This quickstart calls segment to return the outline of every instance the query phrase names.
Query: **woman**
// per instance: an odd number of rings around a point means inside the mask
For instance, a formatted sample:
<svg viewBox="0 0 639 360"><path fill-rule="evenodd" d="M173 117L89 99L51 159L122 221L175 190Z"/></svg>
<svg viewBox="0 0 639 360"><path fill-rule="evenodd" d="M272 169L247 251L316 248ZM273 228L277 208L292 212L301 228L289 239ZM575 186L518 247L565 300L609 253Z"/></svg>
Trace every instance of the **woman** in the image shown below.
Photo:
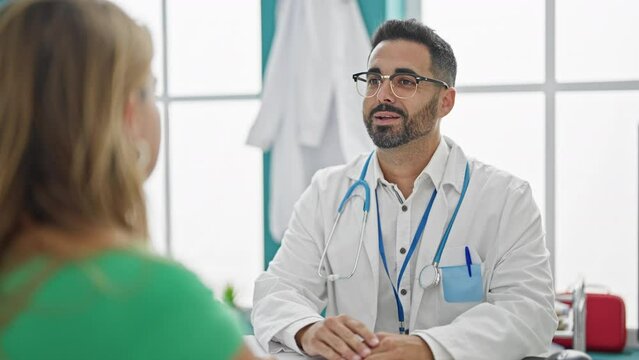
<svg viewBox="0 0 639 360"><path fill-rule="evenodd" d="M160 138L159 118L154 97L154 80L150 73L152 46L148 31L134 23L122 10L107 1L67 0L25 0L8 3L0 12L0 358L25 359L252 359L232 318L193 274L178 265L143 251L148 235L142 183L156 165Z"/></svg>

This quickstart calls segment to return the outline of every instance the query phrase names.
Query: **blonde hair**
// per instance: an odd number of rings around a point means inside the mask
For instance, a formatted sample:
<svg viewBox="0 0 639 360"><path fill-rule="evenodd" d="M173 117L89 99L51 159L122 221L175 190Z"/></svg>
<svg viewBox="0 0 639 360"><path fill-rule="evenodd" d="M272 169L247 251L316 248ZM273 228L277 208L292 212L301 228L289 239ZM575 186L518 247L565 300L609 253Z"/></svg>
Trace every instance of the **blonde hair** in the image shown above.
<svg viewBox="0 0 639 360"><path fill-rule="evenodd" d="M20 229L20 225L25 216L38 223L69 231L96 226L116 228L137 237L146 238L148 233L142 183L145 175L137 164L136 149L131 139L124 135L124 110L130 95L143 89L149 73L153 50L149 32L137 24L119 8L108 1L92 0L17 0L0 9L0 258Z"/></svg>

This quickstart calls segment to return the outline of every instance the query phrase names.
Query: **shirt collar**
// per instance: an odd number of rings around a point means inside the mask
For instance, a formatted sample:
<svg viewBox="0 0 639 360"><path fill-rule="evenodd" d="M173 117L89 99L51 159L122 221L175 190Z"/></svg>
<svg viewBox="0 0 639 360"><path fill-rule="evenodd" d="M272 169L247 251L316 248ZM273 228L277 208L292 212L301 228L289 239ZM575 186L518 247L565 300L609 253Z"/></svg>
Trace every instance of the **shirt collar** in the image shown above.
<svg viewBox="0 0 639 360"><path fill-rule="evenodd" d="M441 137L439 144L429 162L417 177L415 181L415 186L424 181L430 179L436 188L439 189L441 184L446 167L447 160L449 156L450 150L448 146L444 140ZM377 156L375 156L371 159L372 165L372 184L375 184L382 183L380 184L391 185L384 177Z"/></svg>
<svg viewBox="0 0 639 360"><path fill-rule="evenodd" d="M442 136L439 144L429 163L423 170L417 178L416 183L424 179L430 178L437 189L441 189L443 185L450 184L460 193L463 185L465 167L468 160L466 156L459 146L446 136ZM370 184L376 184L384 178L376 156L374 153L365 179ZM354 180L358 179L365 162L369 154L360 157L348 166L347 176Z"/></svg>

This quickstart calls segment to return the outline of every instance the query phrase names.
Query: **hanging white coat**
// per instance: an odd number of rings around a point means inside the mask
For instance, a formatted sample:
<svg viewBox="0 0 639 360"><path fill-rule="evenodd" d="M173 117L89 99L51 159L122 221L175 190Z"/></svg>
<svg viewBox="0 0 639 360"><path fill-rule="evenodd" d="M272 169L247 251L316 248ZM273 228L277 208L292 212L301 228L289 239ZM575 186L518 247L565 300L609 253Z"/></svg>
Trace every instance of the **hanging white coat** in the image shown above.
<svg viewBox="0 0 639 360"><path fill-rule="evenodd" d="M451 150L438 193L446 195L437 197L417 256L415 276L432 260L443 231L457 203L467 161L471 170L470 184L442 257L440 266L464 265L463 252L450 249L470 247L474 259L480 259L484 300L467 302L447 302L441 284L433 289L422 289L417 278L413 282L411 311L407 319L411 334L433 338L456 359L520 359L529 355L538 355L547 352L557 324L554 308L554 294L549 263L549 253L545 245L541 216L527 183L499 170L467 157L453 141L443 137ZM348 314L373 330L376 321L379 274L379 253L377 239L377 219L373 216L366 222L364 245L358 268L350 279L328 282L317 275L319 262L340 201L349 186L359 177L366 155L362 155L347 165L328 168L317 173L311 184L297 203L279 251L267 270L256 281L252 319L257 340L271 352L280 349L277 342L297 350L293 336L303 326L322 319L320 313L326 306L326 315ZM349 273L357 252L357 243L361 221L361 209L354 206L343 214L340 226L347 227L341 233L350 235L334 237L328 250L327 259L329 273ZM369 171L365 179L370 183L374 175ZM372 196L370 209L375 209L375 200Z"/></svg>
<svg viewBox="0 0 639 360"><path fill-rule="evenodd" d="M269 227L275 240L279 241L285 229L296 201L308 185L313 174L319 169L330 165L341 164L362 152L370 150L373 146L362 125L361 99L356 91L351 75L366 69L370 44L357 2L353 0L278 0L277 5L277 18L276 29L266 71L260 111L248 137L247 143L271 152L270 222Z"/></svg>

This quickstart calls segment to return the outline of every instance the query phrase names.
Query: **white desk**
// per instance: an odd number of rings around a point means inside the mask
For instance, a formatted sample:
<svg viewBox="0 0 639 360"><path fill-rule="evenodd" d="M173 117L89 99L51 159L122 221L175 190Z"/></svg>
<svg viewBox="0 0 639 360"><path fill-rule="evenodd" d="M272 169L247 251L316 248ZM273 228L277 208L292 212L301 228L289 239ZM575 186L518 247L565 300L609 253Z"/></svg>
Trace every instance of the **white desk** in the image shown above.
<svg viewBox="0 0 639 360"><path fill-rule="evenodd" d="M269 354L262 348L253 335L247 335L249 336L244 336L244 340L246 344L256 356L273 356L280 360L308 359L312 359L311 358L298 354L294 352L282 352L275 354Z"/></svg>

